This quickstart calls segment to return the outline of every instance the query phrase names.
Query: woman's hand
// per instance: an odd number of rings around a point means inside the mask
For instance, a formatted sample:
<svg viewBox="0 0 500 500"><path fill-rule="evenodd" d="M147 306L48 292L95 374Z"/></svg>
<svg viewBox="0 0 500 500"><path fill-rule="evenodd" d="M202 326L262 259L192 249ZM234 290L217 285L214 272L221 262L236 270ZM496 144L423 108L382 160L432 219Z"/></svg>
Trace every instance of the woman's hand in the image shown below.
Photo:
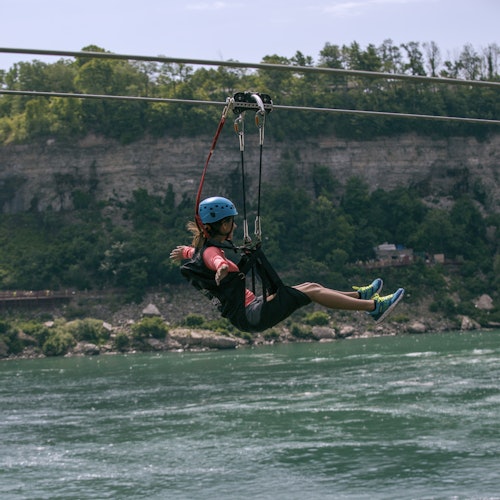
<svg viewBox="0 0 500 500"><path fill-rule="evenodd" d="M217 270L216 272L215 279L217 285L220 285L221 281L228 275L228 265L226 264L222 264Z"/></svg>
<svg viewBox="0 0 500 500"><path fill-rule="evenodd" d="M179 262L183 260L183 251L185 247L183 246L178 246L170 252L170 259L176 262Z"/></svg>

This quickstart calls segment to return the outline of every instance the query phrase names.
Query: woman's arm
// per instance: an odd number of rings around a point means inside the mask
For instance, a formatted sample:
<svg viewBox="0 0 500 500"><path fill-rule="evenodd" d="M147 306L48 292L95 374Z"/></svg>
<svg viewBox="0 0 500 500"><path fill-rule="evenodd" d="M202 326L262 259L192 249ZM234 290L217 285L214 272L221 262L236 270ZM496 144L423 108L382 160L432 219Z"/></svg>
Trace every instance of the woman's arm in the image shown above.
<svg viewBox="0 0 500 500"><path fill-rule="evenodd" d="M194 255L194 251L195 251L194 247L186 246L178 246L170 252L170 259L171 259L176 262L179 262L185 259L190 259Z"/></svg>
<svg viewBox="0 0 500 500"><path fill-rule="evenodd" d="M225 257L223 250L215 246L211 246L206 249L203 255L203 259L206 267L216 272L215 279L217 286L227 276L229 272L238 272L239 270L236 264Z"/></svg>

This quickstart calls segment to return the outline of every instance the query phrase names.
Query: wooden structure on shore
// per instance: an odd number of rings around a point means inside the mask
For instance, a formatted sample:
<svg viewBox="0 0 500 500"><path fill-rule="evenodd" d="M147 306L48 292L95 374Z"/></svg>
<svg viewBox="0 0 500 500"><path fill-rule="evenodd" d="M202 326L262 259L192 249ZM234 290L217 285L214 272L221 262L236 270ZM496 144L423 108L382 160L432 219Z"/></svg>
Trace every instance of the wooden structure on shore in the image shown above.
<svg viewBox="0 0 500 500"><path fill-rule="evenodd" d="M18 290L0 291L0 308L4 309L19 306L26 306L28 307L40 305L41 306L63 302L67 302L76 297L76 290L40 290L34 291Z"/></svg>

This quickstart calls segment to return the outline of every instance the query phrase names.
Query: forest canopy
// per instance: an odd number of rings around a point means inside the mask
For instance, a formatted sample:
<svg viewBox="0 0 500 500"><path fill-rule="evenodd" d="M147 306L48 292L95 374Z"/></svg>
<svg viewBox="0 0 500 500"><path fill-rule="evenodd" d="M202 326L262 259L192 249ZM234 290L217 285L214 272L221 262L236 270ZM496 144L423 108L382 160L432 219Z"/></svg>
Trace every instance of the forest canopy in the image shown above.
<svg viewBox="0 0 500 500"><path fill-rule="evenodd" d="M239 91L252 90L271 95L275 104L419 114L456 116L497 120L500 115L500 101L495 89L452 85L437 85L387 79L284 71L242 69L225 67L196 69L188 65L83 57L60 59L50 64L36 60L16 63L8 70L0 71L0 84L3 89L12 90L118 95L217 101L224 102L227 97ZM12 95L0 95L0 144L27 142L51 137L63 140L94 133L128 143L145 136L194 136L212 131L214 121L221 110L211 107L158 103ZM263 56L263 63L329 68L483 81L500 81L499 70L500 47L494 43L479 51L469 44L465 45L455 58L444 58L436 43L410 42L395 46L391 40L385 40L379 47L371 44L364 48L356 42L342 46L326 43L317 61L299 51L291 58L274 55ZM485 134L492 128L460 123L443 124L421 120L397 120L380 117L361 118L351 115L281 111L273 117L273 128L268 132L278 139L285 137L304 137L331 133L348 138L370 138L407 132L440 135ZM106 53L105 49L90 44L82 50Z"/></svg>

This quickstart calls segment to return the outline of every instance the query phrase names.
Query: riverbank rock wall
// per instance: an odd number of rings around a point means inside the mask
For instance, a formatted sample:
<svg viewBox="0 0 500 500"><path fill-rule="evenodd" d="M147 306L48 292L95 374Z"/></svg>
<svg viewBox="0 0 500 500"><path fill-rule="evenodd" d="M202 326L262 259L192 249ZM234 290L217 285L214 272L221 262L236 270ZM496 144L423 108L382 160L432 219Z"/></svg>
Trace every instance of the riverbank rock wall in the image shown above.
<svg viewBox="0 0 500 500"><path fill-rule="evenodd" d="M71 144L51 140L37 144L0 146L0 208L5 214L33 210L57 210L74 208L80 195L91 196L95 199L124 201L130 198L133 190L141 189L163 197L172 188L178 201L184 195L195 196L213 137L144 139L127 145L93 135ZM264 162L263 177L264 182L278 183L283 181L283 165L293 166L293 176L308 190L313 190L313 170L315 166L327 167L341 185L351 176L359 176L367 182L372 190L380 188L389 190L401 186L415 186L430 199L443 199L461 192L473 194L491 213L500 211L500 133L481 141L473 137L453 137L436 139L410 134L367 141L346 140L330 136L299 141L265 139L263 155ZM222 134L209 166L204 192L208 196L217 193L226 194L240 186L240 152L236 135L227 127ZM245 160L248 192L255 190L258 176L259 146L256 134L247 134Z"/></svg>

